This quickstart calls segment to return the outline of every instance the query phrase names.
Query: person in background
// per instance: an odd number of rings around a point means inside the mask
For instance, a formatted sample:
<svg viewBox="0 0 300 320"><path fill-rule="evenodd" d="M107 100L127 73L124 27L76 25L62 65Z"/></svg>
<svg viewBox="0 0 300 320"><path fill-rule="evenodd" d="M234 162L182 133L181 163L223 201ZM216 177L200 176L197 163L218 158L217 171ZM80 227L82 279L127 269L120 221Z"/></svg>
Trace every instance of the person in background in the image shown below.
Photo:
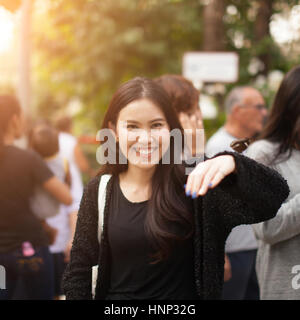
<svg viewBox="0 0 300 320"><path fill-rule="evenodd" d="M72 218L70 218L67 211L64 206L60 205L58 208L55 202L53 205L53 198L49 199L47 194L44 194L43 190L38 190L34 202L33 210L42 218L47 218L46 222L49 227L56 231L56 235L54 241L50 244L50 249L53 259L54 283L54 298L57 299L62 295L61 284L62 275L66 265L66 257L68 253L64 254L68 244L72 240L71 238ZM70 177L69 166L67 160L63 158L59 152L59 147L58 134L57 130L48 124L40 124L33 128L29 140L31 148L40 154L51 170L60 180L66 182L70 187Z"/></svg>
<svg viewBox="0 0 300 320"><path fill-rule="evenodd" d="M95 174L83 152L75 136L72 135L72 119L67 116L57 119L55 126L59 132L59 151L62 157L68 161L70 171L71 189L71 193L73 198L73 202L70 206L64 207L65 212L68 217L69 223L68 223L70 231L69 234L69 240L65 248L64 253L66 264L69 260L70 252L72 245L73 238L75 231L77 216L81 199L83 192L83 183L81 173L86 173L90 178Z"/></svg>
<svg viewBox="0 0 300 320"><path fill-rule="evenodd" d="M251 138L260 133L263 128L267 114L267 111L263 97L257 90L251 87L244 86L234 88L228 95L225 100L226 122L207 142L205 150L205 154L210 158L219 152L225 151L233 151L230 146L233 141L237 139ZM231 268L231 278L224 283L223 292L223 299L236 300L254 300L259 299L259 289L255 269L255 263L257 248L257 243L252 229L250 225L240 225L233 229L228 238L226 244L225 251L228 257L227 265L227 269Z"/></svg>
<svg viewBox="0 0 300 320"><path fill-rule="evenodd" d="M0 264L6 269L6 290L0 290L0 300L22 299L53 299L53 281L52 258L48 248L49 240L41 222L33 213L30 206L30 200L33 196L36 186L40 186L62 203L69 205L72 201L68 187L55 176L36 152L22 149L14 146L14 141L23 135L24 123L23 113L17 99L10 95L0 95L0 102Z"/></svg>
<svg viewBox="0 0 300 320"><path fill-rule="evenodd" d="M185 158L191 157L202 156L204 153L203 145L204 146L205 139L203 122L201 110L199 106L199 101L200 93L194 86L191 81L188 80L181 75L167 74L154 79L155 82L162 86L164 90L168 93L172 106L177 112L180 122L186 134L190 132L192 135L191 140L192 142L189 148L190 150L190 154L185 154ZM200 141L201 143L196 144L196 136Z"/></svg>
<svg viewBox="0 0 300 320"><path fill-rule="evenodd" d="M190 154L185 154L185 158L200 156L201 158L204 153L205 139L205 134L201 110L199 107L199 101L200 93L189 80L179 75L169 74L171 75L164 75L155 79L156 82L162 86L169 95L173 108L177 111L181 125L182 125L183 129L187 129L191 130L193 143L190 148ZM229 260L227 256L225 256L224 275L224 281L228 281L231 276L231 270ZM196 140L196 136L202 140L197 151L197 145L193 142ZM200 132L200 135L196 135L197 128Z"/></svg>
<svg viewBox="0 0 300 320"><path fill-rule="evenodd" d="M58 134L56 130L49 125L42 124L33 127L29 135L29 148L33 150L39 154L43 159L47 165L54 175L60 179L60 181L66 182L66 166L64 161L58 153L59 151ZM31 201L31 207L33 211L39 218L44 219L49 217L54 216L58 213L60 204L54 197L50 195L41 187L37 187L34 196Z"/></svg>
<svg viewBox="0 0 300 320"><path fill-rule="evenodd" d="M256 267L260 289L260 297L264 300L300 300L299 280L300 264L300 256L299 252L300 244L300 66L297 66L287 73L280 86L274 101L267 124L257 139L247 150L248 156L278 171L286 180L290 189L290 194L274 218L260 224L252 225L259 244L257 256Z"/></svg>

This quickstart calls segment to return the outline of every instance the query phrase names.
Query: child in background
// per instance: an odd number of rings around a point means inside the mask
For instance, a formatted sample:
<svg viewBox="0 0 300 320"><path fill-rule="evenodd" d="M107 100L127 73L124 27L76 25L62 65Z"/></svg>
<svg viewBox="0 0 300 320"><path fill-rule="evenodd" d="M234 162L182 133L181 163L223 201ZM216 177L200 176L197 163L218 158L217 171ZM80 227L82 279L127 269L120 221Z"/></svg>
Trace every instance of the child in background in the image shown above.
<svg viewBox="0 0 300 320"><path fill-rule="evenodd" d="M66 170L65 165L63 159L59 155L58 133L55 129L48 125L40 125L34 128L33 128L29 139L29 143L30 147L40 155L44 160L51 171L62 181L66 181ZM35 215L42 220L49 217L54 216L58 214L60 205L58 201L53 197L47 193L41 188L36 188L34 197L31 200L31 207Z"/></svg>
<svg viewBox="0 0 300 320"><path fill-rule="evenodd" d="M65 256L64 252L70 237L70 227L69 218L64 206L60 205L55 199L51 197L40 189L36 189L35 197L32 200L32 208L35 214L41 219L45 219L44 224L45 228L48 229L50 234L52 234L52 240L50 248L53 257L55 298L61 295L60 282L65 266ZM33 129L30 138L30 147L40 154L50 169L58 178L66 183L70 186L71 182L68 163L59 153L59 147L58 134L56 130L50 126L45 124L37 126Z"/></svg>

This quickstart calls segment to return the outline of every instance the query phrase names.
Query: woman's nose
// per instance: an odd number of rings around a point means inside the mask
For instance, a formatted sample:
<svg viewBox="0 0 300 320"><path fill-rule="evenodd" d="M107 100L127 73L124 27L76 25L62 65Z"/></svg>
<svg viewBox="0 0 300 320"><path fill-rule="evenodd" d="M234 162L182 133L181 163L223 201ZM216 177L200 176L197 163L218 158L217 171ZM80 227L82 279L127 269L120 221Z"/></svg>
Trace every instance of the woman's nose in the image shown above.
<svg viewBox="0 0 300 320"><path fill-rule="evenodd" d="M139 143L148 144L148 143L153 141L153 138L151 134L151 130L148 130L142 129L140 132L138 140Z"/></svg>

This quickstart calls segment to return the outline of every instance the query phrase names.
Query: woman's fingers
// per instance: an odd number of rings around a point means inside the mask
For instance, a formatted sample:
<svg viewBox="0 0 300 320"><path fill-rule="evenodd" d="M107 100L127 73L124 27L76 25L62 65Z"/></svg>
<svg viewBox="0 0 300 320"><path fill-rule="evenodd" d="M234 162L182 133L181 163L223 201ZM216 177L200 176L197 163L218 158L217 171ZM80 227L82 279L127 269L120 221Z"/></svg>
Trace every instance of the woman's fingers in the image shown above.
<svg viewBox="0 0 300 320"><path fill-rule="evenodd" d="M202 181L205 174L204 170L206 169L204 167L201 172L196 172L193 176L193 182L192 186L191 191L192 198L196 198L198 195L199 190L201 186Z"/></svg>
<svg viewBox="0 0 300 320"><path fill-rule="evenodd" d="M199 164L198 164L193 171L189 174L185 188L187 197L188 196L193 196L194 190L196 189L196 185L201 183L202 179L202 176L205 169L204 167L205 163L204 162ZM195 198L195 195L194 196Z"/></svg>
<svg viewBox="0 0 300 320"><path fill-rule="evenodd" d="M212 181L216 174L218 169L217 167L211 166L209 170L204 177L203 181L202 179L202 184L200 190L199 188L198 194L202 196L202 195L206 194L207 190L212 186Z"/></svg>
<svg viewBox="0 0 300 320"><path fill-rule="evenodd" d="M219 169L213 178L211 182L211 188L213 188L217 186L224 178L226 175L220 170Z"/></svg>
<svg viewBox="0 0 300 320"><path fill-rule="evenodd" d="M213 159L208 160L197 165L195 169L191 173L188 178L185 188L187 196L191 196L195 198L199 195L203 196L209 188L213 188L217 186L226 176L235 170L235 166L234 157L225 155L227 156L220 156Z"/></svg>
<svg viewBox="0 0 300 320"><path fill-rule="evenodd" d="M203 162L199 164L198 164L196 168L191 172L188 178L186 186L186 194L195 198L198 196L198 193L202 185L203 179L210 167L208 162Z"/></svg>
<svg viewBox="0 0 300 320"><path fill-rule="evenodd" d="M182 129L190 129L191 127L189 118L187 114L183 112L182 111L179 115L179 119L182 127L184 128Z"/></svg>
<svg viewBox="0 0 300 320"><path fill-rule="evenodd" d="M197 128L197 119L195 115L192 115L190 118L190 122L192 130L195 131Z"/></svg>

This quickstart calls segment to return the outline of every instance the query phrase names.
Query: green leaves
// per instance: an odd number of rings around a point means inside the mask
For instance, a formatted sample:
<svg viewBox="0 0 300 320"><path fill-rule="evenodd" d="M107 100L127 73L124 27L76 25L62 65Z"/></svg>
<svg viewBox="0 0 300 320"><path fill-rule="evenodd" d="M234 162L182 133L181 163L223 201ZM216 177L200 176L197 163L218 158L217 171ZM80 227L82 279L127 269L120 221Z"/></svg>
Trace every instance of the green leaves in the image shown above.
<svg viewBox="0 0 300 320"><path fill-rule="evenodd" d="M200 51L203 46L203 9L205 1L193 0L36 0L36 4L48 8L34 15L33 33L34 43L34 87L37 109L41 115L53 115L68 104L74 97L79 98L85 108L77 118L91 117L95 124L93 130L98 127L112 95L121 83L135 76L155 77L165 73L181 73L182 57L185 51ZM289 66L275 42L268 36L259 42L255 41L254 29L256 22L258 1L224 0L227 7L223 22L225 37L224 41L227 50L239 52L240 60L240 83L251 83L255 76L249 72L249 65L253 57L270 54L271 68L285 71ZM272 12L286 6L293 6L297 1L275 0ZM50 97L52 107L46 107ZM5 1L10 4L15 1Z"/></svg>

